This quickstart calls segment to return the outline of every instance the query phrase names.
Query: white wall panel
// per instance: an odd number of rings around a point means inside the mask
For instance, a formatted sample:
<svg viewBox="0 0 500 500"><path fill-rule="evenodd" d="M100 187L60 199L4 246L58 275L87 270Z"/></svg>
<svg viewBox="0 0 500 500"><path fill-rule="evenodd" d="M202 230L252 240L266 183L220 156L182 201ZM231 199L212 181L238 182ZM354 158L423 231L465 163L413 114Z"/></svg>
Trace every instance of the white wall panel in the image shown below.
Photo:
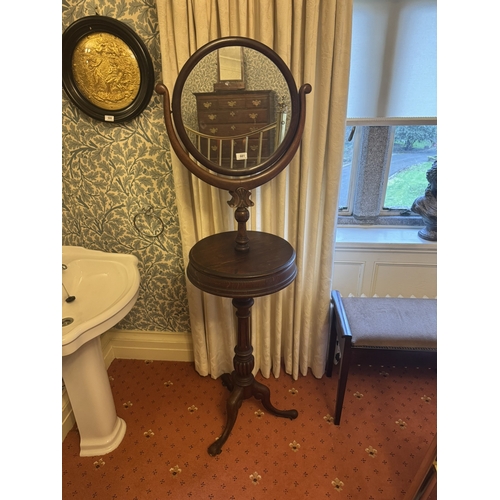
<svg viewBox="0 0 500 500"><path fill-rule="evenodd" d="M431 297L437 297L437 243L424 241L418 238L416 229L360 228L343 228L338 231L335 255L333 289L338 289L343 296L351 294L358 296L363 294L367 296L377 295Z"/></svg>
<svg viewBox="0 0 500 500"><path fill-rule="evenodd" d="M346 296L350 293L357 296L362 293L362 288L365 264L364 260L360 262L348 261L335 261L335 266L333 282L333 286L332 288L340 291L341 295Z"/></svg>
<svg viewBox="0 0 500 500"><path fill-rule="evenodd" d="M376 262L373 271L373 277L371 281L369 296L377 295L382 296L388 295L395 296L402 295L407 298L413 295L416 297L428 296L426 297L437 297L437 269L435 265L411 262L405 263L383 262Z"/></svg>

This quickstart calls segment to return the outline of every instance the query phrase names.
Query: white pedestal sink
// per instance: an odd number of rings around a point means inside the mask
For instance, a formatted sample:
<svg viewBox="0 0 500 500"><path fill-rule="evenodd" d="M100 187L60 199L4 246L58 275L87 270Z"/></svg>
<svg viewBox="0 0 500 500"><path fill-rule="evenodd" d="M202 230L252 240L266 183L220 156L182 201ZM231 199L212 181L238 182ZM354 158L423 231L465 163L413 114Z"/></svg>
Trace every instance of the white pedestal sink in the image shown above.
<svg viewBox="0 0 500 500"><path fill-rule="evenodd" d="M125 422L117 416L107 372L101 350L100 335L109 329L125 317L135 304L139 293L140 278L137 258L132 255L108 253L74 246L63 246L62 251L63 274L62 313L63 317L62 338L62 373L80 435L80 456L98 456L103 455L117 448L124 436L126 428Z"/></svg>

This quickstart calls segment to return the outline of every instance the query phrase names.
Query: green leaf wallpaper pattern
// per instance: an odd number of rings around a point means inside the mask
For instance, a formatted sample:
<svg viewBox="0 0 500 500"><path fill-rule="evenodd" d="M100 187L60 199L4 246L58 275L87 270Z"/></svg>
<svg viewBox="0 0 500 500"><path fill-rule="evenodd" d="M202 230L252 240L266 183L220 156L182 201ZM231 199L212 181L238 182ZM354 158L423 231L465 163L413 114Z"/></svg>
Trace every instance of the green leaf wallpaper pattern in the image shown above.
<svg viewBox="0 0 500 500"><path fill-rule="evenodd" d="M69 101L63 90L62 105L62 144L63 148L62 169L62 245L75 245L110 252L130 253L138 256L141 279L140 295L132 311L116 326L127 330L186 332L190 331L184 267L168 139L165 130L161 98L154 91L149 105L138 117L125 123L115 124L97 121L87 116ZM82 1L74 0L62 0L62 31L79 18L97 14L111 17L126 23L139 35L148 48L155 70L155 81L161 81L161 65L156 5L154 0L115 1L111 0Z"/></svg>

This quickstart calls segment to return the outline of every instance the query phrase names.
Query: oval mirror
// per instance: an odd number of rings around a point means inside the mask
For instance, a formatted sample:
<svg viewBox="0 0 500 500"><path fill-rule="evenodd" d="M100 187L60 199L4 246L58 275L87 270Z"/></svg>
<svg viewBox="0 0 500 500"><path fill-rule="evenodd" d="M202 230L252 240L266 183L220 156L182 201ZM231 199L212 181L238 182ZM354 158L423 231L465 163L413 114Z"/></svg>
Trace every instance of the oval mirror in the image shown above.
<svg viewBox="0 0 500 500"><path fill-rule="evenodd" d="M209 43L200 49L190 58L182 69L176 82L172 98L172 115L179 138L189 153L201 164L212 171L229 176L247 176L261 172L275 164L285 153L296 132L300 113L299 95L292 74L281 58L268 47L254 40L240 37L227 37ZM232 57L233 68L241 71L236 78L221 79L221 60ZM236 88L231 83L236 80L244 82Z"/></svg>

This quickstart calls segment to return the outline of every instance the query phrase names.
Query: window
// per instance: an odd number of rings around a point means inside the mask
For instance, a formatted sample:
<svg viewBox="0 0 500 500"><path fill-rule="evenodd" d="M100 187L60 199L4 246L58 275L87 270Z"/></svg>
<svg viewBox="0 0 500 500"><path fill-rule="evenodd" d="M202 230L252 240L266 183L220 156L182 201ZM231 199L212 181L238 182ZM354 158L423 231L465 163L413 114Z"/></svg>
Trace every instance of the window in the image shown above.
<svg viewBox="0 0 500 500"><path fill-rule="evenodd" d="M413 201L424 194L427 184L426 173L437 158L436 77L437 0L353 0L353 15L350 77L344 155L339 197L339 224L422 225L421 217L410 211Z"/></svg>
<svg viewBox="0 0 500 500"><path fill-rule="evenodd" d="M409 210L417 197L422 196L428 184L426 177L427 172L437 158L437 143L436 126L430 125L416 125L412 126L397 126L393 128L394 137L392 143L392 152L386 184L385 195L382 211L401 210Z"/></svg>
<svg viewBox="0 0 500 500"><path fill-rule="evenodd" d="M346 126L343 165L339 195L339 224L423 225L420 216L411 212L411 207L415 199L423 195L428 183L425 175L437 158L437 125L421 125L372 126Z"/></svg>

